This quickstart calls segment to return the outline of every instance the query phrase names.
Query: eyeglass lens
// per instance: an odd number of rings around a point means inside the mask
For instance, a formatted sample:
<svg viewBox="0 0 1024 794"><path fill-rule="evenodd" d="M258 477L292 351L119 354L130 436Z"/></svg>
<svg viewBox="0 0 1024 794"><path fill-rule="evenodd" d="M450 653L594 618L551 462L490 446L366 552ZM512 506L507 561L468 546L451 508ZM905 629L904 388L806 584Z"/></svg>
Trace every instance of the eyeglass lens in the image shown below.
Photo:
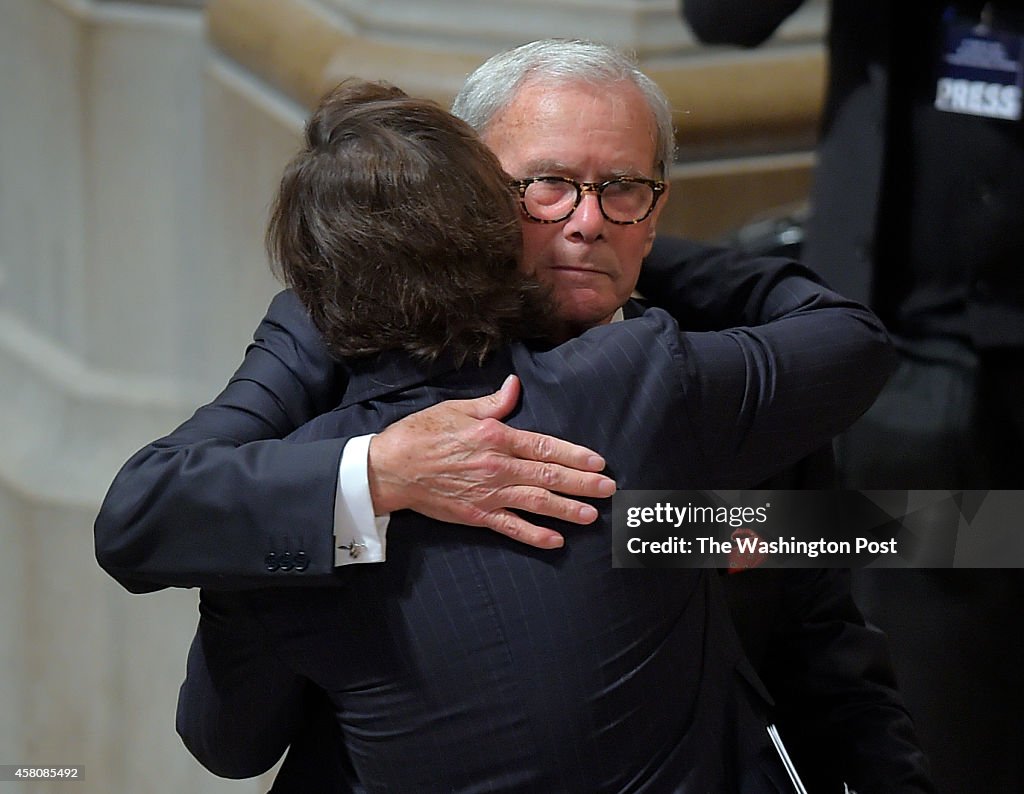
<svg viewBox="0 0 1024 794"><path fill-rule="evenodd" d="M622 222L633 222L643 217L650 211L655 192L650 185L644 182L628 180L617 180L604 183L590 190L596 190L602 211L610 220ZM527 212L539 220L560 220L569 216L579 201L581 187L576 183L559 179L540 179L527 185L523 197Z"/></svg>

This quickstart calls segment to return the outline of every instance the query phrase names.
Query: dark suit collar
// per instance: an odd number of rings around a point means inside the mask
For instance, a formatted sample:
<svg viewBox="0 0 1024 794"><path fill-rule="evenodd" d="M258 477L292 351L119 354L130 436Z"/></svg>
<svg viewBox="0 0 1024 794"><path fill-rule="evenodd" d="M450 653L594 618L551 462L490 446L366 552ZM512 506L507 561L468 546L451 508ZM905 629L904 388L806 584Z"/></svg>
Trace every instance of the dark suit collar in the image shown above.
<svg viewBox="0 0 1024 794"><path fill-rule="evenodd" d="M414 357L403 351L387 351L373 356L357 359L349 363L350 379L340 408L411 389L428 382L435 384L443 380L471 383L479 379L479 368L470 363L460 369L450 355L443 354L433 361L429 362ZM511 354L507 347L490 357L484 366L491 371L496 366L511 372ZM465 371L465 378L459 377L452 379L451 374Z"/></svg>
<svg viewBox="0 0 1024 794"><path fill-rule="evenodd" d="M635 298L630 298L623 307L623 319L633 319L642 316L648 307L642 300Z"/></svg>
<svg viewBox="0 0 1024 794"><path fill-rule="evenodd" d="M340 407L344 407L408 389L456 369L455 364L450 356L444 355L431 362L415 358L403 351L386 351L379 354L349 362L351 376Z"/></svg>
<svg viewBox="0 0 1024 794"><path fill-rule="evenodd" d="M376 355L347 362L350 373L350 380L341 404L344 407L408 389L439 378L459 369L450 355L444 354L431 363L417 359L402 351L386 351ZM623 307L624 320L639 317L646 311L646 305L640 300L631 297ZM496 355L509 357L508 352L501 352ZM543 349L543 344L535 346ZM472 373L473 367L466 371Z"/></svg>

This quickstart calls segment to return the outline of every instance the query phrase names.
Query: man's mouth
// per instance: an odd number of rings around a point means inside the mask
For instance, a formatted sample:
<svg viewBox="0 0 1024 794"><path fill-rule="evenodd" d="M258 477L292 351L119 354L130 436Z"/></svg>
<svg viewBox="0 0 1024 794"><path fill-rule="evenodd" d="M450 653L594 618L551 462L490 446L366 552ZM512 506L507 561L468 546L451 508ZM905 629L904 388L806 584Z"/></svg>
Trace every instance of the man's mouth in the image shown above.
<svg viewBox="0 0 1024 794"><path fill-rule="evenodd" d="M580 265L559 265L551 267L551 270L556 271L597 275L603 274L603 271L596 268Z"/></svg>

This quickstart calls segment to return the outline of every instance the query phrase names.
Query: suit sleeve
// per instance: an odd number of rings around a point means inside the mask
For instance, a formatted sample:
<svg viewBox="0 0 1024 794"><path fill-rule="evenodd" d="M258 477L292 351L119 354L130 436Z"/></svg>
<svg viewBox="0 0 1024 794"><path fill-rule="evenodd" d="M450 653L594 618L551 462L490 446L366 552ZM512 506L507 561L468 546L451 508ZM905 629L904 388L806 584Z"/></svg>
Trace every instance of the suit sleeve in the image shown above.
<svg viewBox="0 0 1024 794"><path fill-rule="evenodd" d="M220 395L169 435L144 447L126 462L108 490L94 525L96 555L101 566L131 592L146 592L169 586L232 588L323 582L333 573L333 517L339 460L347 437L299 444L279 440L304 422L337 404L348 380L344 369L330 358L308 316L292 292L276 295L238 370Z"/></svg>
<svg viewBox="0 0 1024 794"><path fill-rule="evenodd" d="M759 325L779 317L778 289L785 280L799 279L821 287L825 284L815 272L790 259L778 257L754 257L736 249L709 245L674 237L659 235L641 269L637 288L649 304L662 308L672 315L683 329L690 331L714 331L747 325Z"/></svg>
<svg viewBox="0 0 1024 794"><path fill-rule="evenodd" d="M673 352L681 379L685 423L691 428L693 454L699 456L710 487L750 487L816 451L856 420L871 405L895 365L895 356L882 323L866 308L829 290L806 268L785 259L746 259L722 249L703 249L710 254L684 262L683 266L649 269L645 287L656 286L655 298L668 307L684 328L717 328L730 321L749 323L721 331L689 331L679 334L679 348Z"/></svg>
<svg viewBox="0 0 1024 794"><path fill-rule="evenodd" d="M706 44L732 44L750 48L758 46L770 37L787 17L793 13L803 4L804 0L760 0L754 4L742 0L680 0L683 17L697 38Z"/></svg>

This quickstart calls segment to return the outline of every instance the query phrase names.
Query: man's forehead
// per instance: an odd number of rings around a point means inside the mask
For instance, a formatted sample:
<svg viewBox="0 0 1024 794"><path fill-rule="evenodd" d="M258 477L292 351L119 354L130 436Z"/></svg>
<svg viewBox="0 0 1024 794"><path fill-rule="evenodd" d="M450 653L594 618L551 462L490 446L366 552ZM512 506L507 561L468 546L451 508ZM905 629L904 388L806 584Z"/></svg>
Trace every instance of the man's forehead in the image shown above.
<svg viewBox="0 0 1024 794"><path fill-rule="evenodd" d="M597 82L580 79L561 80L527 79L518 86L505 105L506 109L520 110L525 107L533 108L538 112L553 115L560 115L567 112L576 113L589 108L596 108L605 113L612 108L618 116L618 109L628 109L653 120L653 114L644 94L634 83L626 80L613 80ZM500 109L497 116L503 115Z"/></svg>
<svg viewBox="0 0 1024 794"><path fill-rule="evenodd" d="M609 179L621 176L648 176L656 158L655 121L644 95L631 83L613 82L603 86L580 82L552 85L534 82L520 87L512 101L494 117L482 136L506 167L517 171L516 176L545 174L571 176L589 173L588 179Z"/></svg>
<svg viewBox="0 0 1024 794"><path fill-rule="evenodd" d="M573 177L578 174L580 167L578 163L566 160L544 156L532 157L517 164L519 169L534 175L566 176ZM614 163L605 163L594 177L601 180L608 180L623 177L646 177L650 169L641 165L625 165Z"/></svg>

